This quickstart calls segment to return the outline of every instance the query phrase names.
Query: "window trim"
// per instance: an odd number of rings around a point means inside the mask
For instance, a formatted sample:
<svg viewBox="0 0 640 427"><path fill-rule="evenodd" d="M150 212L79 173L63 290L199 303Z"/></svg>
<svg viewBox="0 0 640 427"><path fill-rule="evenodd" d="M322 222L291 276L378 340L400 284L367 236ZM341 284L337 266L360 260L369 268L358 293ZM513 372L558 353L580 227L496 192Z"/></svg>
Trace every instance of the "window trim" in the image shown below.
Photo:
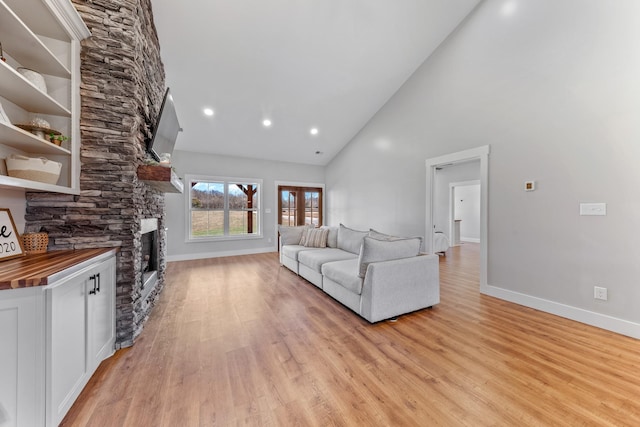
<svg viewBox="0 0 640 427"><path fill-rule="evenodd" d="M264 228L262 210L263 212L262 202L263 180L255 178L245 178L202 175L193 175L185 174L185 181L186 194L185 199L185 243L192 243L243 240L263 239L263 232ZM196 237L192 237L191 232L191 194L192 182L210 182L223 183L225 188L225 198L224 217L225 215L224 235L216 236ZM257 197L256 198L258 206L255 209L257 216L258 233L234 235L228 234L229 230L228 217L230 210L228 204L228 189L230 184L253 184L258 185ZM237 209L232 210L237 212Z"/></svg>

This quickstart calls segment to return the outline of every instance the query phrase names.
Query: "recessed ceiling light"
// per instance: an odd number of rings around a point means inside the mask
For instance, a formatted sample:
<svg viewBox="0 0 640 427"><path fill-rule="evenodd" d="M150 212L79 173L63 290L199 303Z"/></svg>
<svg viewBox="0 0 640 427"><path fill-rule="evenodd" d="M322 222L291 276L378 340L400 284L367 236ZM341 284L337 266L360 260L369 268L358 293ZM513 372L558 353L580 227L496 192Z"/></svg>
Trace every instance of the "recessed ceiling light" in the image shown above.
<svg viewBox="0 0 640 427"><path fill-rule="evenodd" d="M264 119L266 120L262 120L264 121L262 122L265 127L270 127L272 124L271 120L267 119Z"/></svg>
<svg viewBox="0 0 640 427"><path fill-rule="evenodd" d="M210 108L204 108L203 111L206 116L213 116L214 114L214 110Z"/></svg>
<svg viewBox="0 0 640 427"><path fill-rule="evenodd" d="M515 2L512 0L503 4L502 9L501 7L501 12L503 16L509 16L513 15L515 11L517 6Z"/></svg>
<svg viewBox="0 0 640 427"><path fill-rule="evenodd" d="M313 135L317 135L319 131L318 130L317 128L311 128L310 130L310 134Z"/></svg>

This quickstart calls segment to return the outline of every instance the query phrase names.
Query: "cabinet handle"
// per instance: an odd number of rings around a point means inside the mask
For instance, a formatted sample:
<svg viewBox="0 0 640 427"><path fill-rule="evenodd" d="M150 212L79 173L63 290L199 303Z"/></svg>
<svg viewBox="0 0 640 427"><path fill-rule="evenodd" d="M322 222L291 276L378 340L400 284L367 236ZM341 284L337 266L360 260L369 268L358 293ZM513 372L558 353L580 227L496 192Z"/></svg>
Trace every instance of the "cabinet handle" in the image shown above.
<svg viewBox="0 0 640 427"><path fill-rule="evenodd" d="M97 273L97 292L100 292L101 279L100 278L100 273Z"/></svg>
<svg viewBox="0 0 640 427"><path fill-rule="evenodd" d="M97 290L96 285L97 284L96 275L91 275L93 276L90 276L89 280L93 281L93 289L89 291L89 294L96 294Z"/></svg>

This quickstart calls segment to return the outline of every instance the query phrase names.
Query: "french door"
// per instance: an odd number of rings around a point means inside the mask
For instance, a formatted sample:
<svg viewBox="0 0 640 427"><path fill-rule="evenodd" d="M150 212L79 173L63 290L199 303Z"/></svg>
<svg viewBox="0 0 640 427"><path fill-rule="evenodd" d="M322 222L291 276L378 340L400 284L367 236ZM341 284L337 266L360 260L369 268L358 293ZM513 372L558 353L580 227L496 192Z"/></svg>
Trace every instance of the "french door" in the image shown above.
<svg viewBox="0 0 640 427"><path fill-rule="evenodd" d="M323 209L323 197L322 188L314 187L278 186L278 224L288 226L313 225L317 227L323 226L323 219L322 215Z"/></svg>

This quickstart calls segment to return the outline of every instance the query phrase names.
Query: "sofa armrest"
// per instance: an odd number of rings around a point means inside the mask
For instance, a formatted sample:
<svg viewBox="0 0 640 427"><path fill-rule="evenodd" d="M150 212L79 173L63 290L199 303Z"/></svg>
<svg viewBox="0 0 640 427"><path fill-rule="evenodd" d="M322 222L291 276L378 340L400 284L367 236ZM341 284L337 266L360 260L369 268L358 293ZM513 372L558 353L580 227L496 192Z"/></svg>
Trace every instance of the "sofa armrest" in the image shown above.
<svg viewBox="0 0 640 427"><path fill-rule="evenodd" d="M439 256L432 254L388 261L376 262L369 264L365 275L361 297L361 315L370 322L375 322L435 305L440 302L439 278Z"/></svg>

